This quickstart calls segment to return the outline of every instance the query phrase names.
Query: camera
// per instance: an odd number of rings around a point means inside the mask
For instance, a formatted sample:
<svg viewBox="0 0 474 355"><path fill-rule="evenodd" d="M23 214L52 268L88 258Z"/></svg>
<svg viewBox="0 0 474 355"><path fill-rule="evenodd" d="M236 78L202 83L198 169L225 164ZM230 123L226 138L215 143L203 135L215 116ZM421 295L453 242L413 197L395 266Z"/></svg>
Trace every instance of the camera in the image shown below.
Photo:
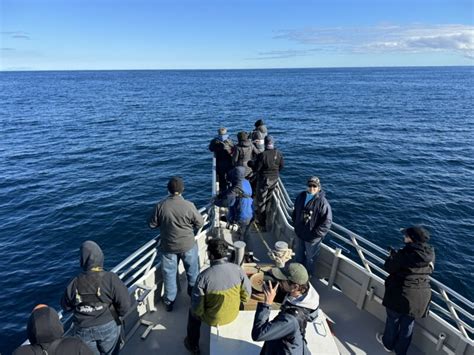
<svg viewBox="0 0 474 355"><path fill-rule="evenodd" d="M272 285L272 287L275 287L278 282L278 280L270 274L268 273L264 273L264 275L263 280L264 284L268 284L268 281L270 281Z"/></svg>

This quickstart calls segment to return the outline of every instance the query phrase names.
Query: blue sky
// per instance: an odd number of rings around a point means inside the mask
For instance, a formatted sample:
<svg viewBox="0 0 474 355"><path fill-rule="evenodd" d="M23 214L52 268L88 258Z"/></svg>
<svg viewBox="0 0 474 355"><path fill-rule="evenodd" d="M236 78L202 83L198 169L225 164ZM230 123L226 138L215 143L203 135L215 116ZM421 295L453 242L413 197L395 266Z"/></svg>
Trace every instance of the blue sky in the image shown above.
<svg viewBox="0 0 474 355"><path fill-rule="evenodd" d="M330 0L309 1L291 0L170 0L0 0L0 70L68 70L91 69L200 69L395 66L474 65L474 2L470 0Z"/></svg>

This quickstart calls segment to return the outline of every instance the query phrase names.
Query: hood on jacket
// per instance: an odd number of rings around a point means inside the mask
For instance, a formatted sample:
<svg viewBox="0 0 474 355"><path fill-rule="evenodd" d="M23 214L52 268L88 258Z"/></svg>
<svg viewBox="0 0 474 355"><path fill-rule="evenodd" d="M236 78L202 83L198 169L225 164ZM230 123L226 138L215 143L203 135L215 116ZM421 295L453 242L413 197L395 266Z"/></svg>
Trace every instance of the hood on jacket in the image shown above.
<svg viewBox="0 0 474 355"><path fill-rule="evenodd" d="M267 134L267 129L265 125L261 125L257 127L257 130L264 134Z"/></svg>
<svg viewBox="0 0 474 355"><path fill-rule="evenodd" d="M316 318L318 314L319 302L319 295L310 283L309 285L309 289L307 293L295 299L290 299L287 295L286 301L291 304L300 307L308 309L310 311L307 315L307 321L312 321Z"/></svg>
<svg viewBox="0 0 474 355"><path fill-rule="evenodd" d="M232 186L237 186L241 188L242 187L242 183L245 178L245 167L241 166L238 166L234 168L229 172L229 180Z"/></svg>
<svg viewBox="0 0 474 355"><path fill-rule="evenodd" d="M248 139L240 141L239 141L237 145L241 147L251 147L252 144L250 140Z"/></svg>
<svg viewBox="0 0 474 355"><path fill-rule="evenodd" d="M61 338L64 332L63 327L55 310L47 306L43 306L34 310L30 315L27 326L27 336L31 344L45 344L50 343L57 339Z"/></svg>
<svg viewBox="0 0 474 355"><path fill-rule="evenodd" d="M410 253L407 253L408 263L408 267L424 267L433 262L435 257L434 250L432 246L426 243L420 243L414 242L406 244L405 249Z"/></svg>
<svg viewBox="0 0 474 355"><path fill-rule="evenodd" d="M95 267L103 267L104 260L104 256L102 251L98 244L92 241L87 240L81 245L80 254L80 266L86 271L90 270Z"/></svg>

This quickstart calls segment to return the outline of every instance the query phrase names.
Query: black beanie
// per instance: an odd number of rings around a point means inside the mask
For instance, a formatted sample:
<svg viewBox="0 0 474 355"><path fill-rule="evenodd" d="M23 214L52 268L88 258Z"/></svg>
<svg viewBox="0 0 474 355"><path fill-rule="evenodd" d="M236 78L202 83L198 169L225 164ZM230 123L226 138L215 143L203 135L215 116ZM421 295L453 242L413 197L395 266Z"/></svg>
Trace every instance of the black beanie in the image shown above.
<svg viewBox="0 0 474 355"><path fill-rule="evenodd" d="M255 127L258 127L264 125L264 121L261 119L257 120L255 123Z"/></svg>
<svg viewBox="0 0 474 355"><path fill-rule="evenodd" d="M429 232L424 228L420 226L414 226L408 228L404 230L405 235L409 237L415 242L423 243L428 241L430 238Z"/></svg>
<svg viewBox="0 0 474 355"><path fill-rule="evenodd" d="M184 183L181 177L175 176L169 180L169 181L167 186L168 190L171 194L179 193L181 194L184 190Z"/></svg>

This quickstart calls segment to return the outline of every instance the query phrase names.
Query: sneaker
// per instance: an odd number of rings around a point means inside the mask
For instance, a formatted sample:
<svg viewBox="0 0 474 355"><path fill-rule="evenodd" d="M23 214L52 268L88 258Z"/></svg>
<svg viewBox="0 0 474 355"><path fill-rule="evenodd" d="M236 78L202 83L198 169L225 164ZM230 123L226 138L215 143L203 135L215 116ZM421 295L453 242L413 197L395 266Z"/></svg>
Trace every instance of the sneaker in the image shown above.
<svg viewBox="0 0 474 355"><path fill-rule="evenodd" d="M190 352L195 355L200 355L200 350L199 346L192 347L187 337L184 340L184 345L186 349Z"/></svg>
<svg viewBox="0 0 474 355"><path fill-rule="evenodd" d="M389 349L385 347L385 346L382 339L383 335L382 334L377 332L375 337L376 337L377 342L381 344L386 352L392 353L391 352L393 351Z"/></svg>
<svg viewBox="0 0 474 355"><path fill-rule="evenodd" d="M163 302L165 306L166 311L169 312L173 311L174 301L170 301L163 299Z"/></svg>

